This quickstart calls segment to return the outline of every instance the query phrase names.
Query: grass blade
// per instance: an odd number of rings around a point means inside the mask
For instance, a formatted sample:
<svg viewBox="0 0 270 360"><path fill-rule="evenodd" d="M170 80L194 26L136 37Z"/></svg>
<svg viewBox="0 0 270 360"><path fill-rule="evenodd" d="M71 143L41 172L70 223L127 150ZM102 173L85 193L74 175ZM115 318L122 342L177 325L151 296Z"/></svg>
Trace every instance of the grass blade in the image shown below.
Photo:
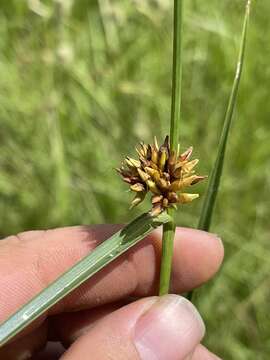
<svg viewBox="0 0 270 360"><path fill-rule="evenodd" d="M183 0L174 0L174 18L173 41L173 60L172 83L171 117L170 132L170 146L171 150L177 151L177 148L179 140L179 133L181 110L181 94L182 72L182 30ZM167 223L163 227L162 252L159 295L163 295L169 292L170 281L173 251L173 244L175 233L175 224L172 217L172 221ZM174 209L168 209L168 213L172 215Z"/></svg>
<svg viewBox="0 0 270 360"><path fill-rule="evenodd" d="M216 159L209 182L208 189L205 198L199 222L198 227L200 229L208 231L210 227L214 207L218 191L223 168L225 154L228 137L234 111L236 103L237 97L243 66L246 44L248 23L249 21L250 7L251 1L247 0L246 9L244 20L238 60L233 84L225 117L223 128L219 142L218 151Z"/></svg>
<svg viewBox="0 0 270 360"><path fill-rule="evenodd" d="M236 103L239 86L243 67L246 45L248 25L249 21L251 0L247 1L243 26L239 52L235 75L233 84L226 113L223 127L219 142L217 155L213 169L210 178L208 187L199 221L198 228L199 229L207 231L210 229L213 212L219 188L223 168L226 149L227 142L232 121L232 119ZM192 300L193 293L191 290L186 297L190 300Z"/></svg>
<svg viewBox="0 0 270 360"><path fill-rule="evenodd" d="M152 231L159 226L171 220L170 217L165 211L156 217L152 217L147 213L140 216L100 245L92 252L81 260L25 305L0 326L0 346L2 346L28 325L56 303L88 279L115 259L141 240Z"/></svg>

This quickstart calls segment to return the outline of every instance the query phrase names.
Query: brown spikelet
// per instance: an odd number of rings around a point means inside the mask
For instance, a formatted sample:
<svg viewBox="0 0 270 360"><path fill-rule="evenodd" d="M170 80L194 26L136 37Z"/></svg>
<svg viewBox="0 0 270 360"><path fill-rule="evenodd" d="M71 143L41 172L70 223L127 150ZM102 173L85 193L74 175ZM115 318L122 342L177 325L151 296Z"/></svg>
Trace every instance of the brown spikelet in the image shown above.
<svg viewBox="0 0 270 360"><path fill-rule="evenodd" d="M156 137L153 144L146 145L142 141L136 150L139 159L134 159L130 157L126 157L122 166L116 169L124 181L129 184L131 190L137 194L131 203L131 207L136 206L143 201L148 191L152 193L152 208L150 212L151 216L155 216L169 207L176 207L177 204L184 204L192 201L200 195L196 194L182 193L182 190L203 180L206 176L199 176L195 174L194 168L198 163L199 159L190 160L193 149L192 147L188 148L185 152L179 155L170 150L169 142L169 138L167 135L163 143L159 148Z"/></svg>

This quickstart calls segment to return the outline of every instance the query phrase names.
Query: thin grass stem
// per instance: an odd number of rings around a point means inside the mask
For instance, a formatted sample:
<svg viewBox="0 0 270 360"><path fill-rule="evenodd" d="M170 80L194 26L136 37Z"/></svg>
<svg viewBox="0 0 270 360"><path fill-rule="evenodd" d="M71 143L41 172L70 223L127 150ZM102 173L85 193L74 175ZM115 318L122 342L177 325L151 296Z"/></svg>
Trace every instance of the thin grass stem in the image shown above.
<svg viewBox="0 0 270 360"><path fill-rule="evenodd" d="M173 248L174 239L175 233L175 224L174 220L173 220L169 222L168 221L167 226L163 226L162 247L162 254L161 271L160 280L159 295L161 296L167 294L168 294L170 285L170 280L172 264ZM168 213L172 216L173 209L168 209Z"/></svg>
<svg viewBox="0 0 270 360"><path fill-rule="evenodd" d="M182 26L183 4L183 0L174 0L174 18L173 41L173 58L172 81L171 119L170 130L170 149L176 152L179 140L181 109L181 91L182 69ZM172 221L163 226L162 252L159 295L163 295L169 292L171 273L171 267L173 252L173 243L175 235L175 223L173 219ZM170 209L168 214L172 215L174 209Z"/></svg>

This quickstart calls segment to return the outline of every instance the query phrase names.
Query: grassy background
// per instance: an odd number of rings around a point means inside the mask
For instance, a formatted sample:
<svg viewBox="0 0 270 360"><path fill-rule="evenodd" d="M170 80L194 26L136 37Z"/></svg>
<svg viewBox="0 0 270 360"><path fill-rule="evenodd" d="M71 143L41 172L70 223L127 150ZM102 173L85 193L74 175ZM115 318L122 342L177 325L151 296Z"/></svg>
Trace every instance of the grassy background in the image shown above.
<svg viewBox="0 0 270 360"><path fill-rule="evenodd" d="M125 154L134 154L134 146L141 138L148 142L155 134L161 139L169 130L170 108L172 1L166 0L68 0L49 1L29 0L0 1L0 237L23 230L85 223L124 222L134 217L142 208L128 212L130 194L122 195L126 188L113 171ZM203 288L196 300L209 328L205 343L225 359L270 359L270 317L269 312L270 280L269 180L270 176L269 138L270 30L269 23L270 1L254 1L249 34L247 55L233 127L229 144L224 175L211 231L218 233L225 241L226 257L223 269L213 282ZM190 0L185 2L182 144L182 149L192 144L201 160L200 173L210 173L234 72L244 9L244 0ZM187 226L196 226L202 202L198 201L179 213L178 223ZM203 193L206 184L198 185L199 192Z"/></svg>

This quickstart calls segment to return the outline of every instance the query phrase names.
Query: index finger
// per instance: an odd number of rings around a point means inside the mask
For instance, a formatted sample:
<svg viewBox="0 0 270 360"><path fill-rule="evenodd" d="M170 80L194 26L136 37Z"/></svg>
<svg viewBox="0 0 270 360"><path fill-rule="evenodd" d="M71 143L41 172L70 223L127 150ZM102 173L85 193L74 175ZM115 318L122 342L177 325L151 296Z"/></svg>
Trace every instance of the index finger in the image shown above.
<svg viewBox="0 0 270 360"><path fill-rule="evenodd" d="M80 226L46 231L28 232L6 238L0 242L0 282L2 291L0 297L0 323L70 267L91 251L102 241L119 229L120 225L98 225L96 226ZM155 293L157 286L161 248L161 231L155 231L144 240L97 274L52 308L49 313L56 313L89 308L119 300L129 296L148 296ZM222 260L223 254L223 248L219 239L214 235L196 230L177 228L173 262L172 285L172 291L178 293L185 291L197 286L206 281L216 272Z"/></svg>

